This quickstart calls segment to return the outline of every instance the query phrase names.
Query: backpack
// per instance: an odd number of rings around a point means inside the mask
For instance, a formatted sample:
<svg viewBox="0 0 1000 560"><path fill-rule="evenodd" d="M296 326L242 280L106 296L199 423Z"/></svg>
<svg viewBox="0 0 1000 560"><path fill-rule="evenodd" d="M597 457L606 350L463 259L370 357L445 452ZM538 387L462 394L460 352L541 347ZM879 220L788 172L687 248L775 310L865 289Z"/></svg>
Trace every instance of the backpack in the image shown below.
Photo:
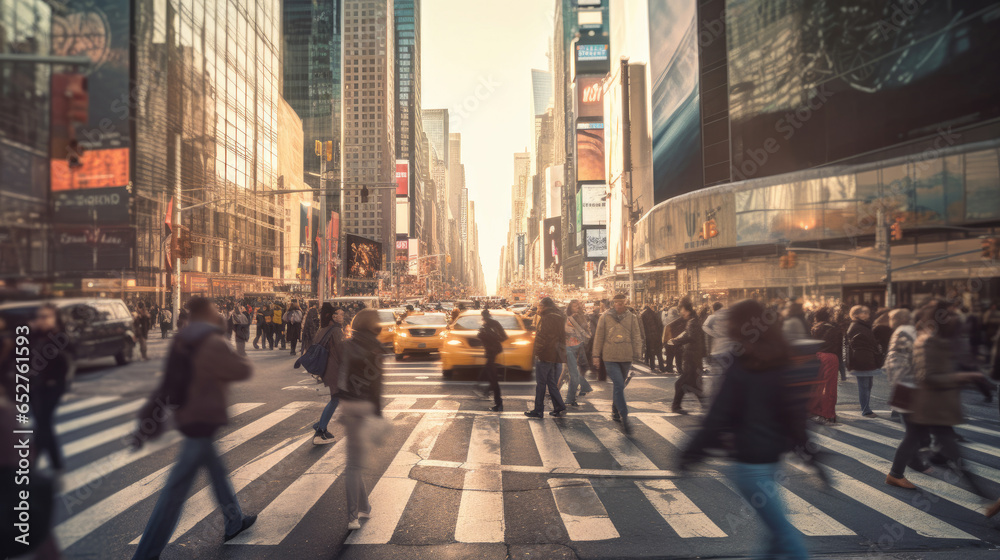
<svg viewBox="0 0 1000 560"><path fill-rule="evenodd" d="M294 364L294 368L304 367L307 372L320 377L324 376L329 356L329 351L326 346L327 341L332 334L335 327L331 326L323 337L317 342L312 344Z"/></svg>

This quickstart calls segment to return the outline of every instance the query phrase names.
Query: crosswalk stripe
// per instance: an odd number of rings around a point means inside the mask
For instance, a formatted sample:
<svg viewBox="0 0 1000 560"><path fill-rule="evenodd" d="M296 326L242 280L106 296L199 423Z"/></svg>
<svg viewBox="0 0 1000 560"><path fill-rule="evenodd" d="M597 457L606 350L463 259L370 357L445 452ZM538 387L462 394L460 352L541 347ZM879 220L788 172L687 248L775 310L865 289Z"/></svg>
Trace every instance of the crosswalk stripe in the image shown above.
<svg viewBox="0 0 1000 560"><path fill-rule="evenodd" d="M389 542L395 531L417 482L409 477L410 470L424 457L428 457L444 427L450 420L449 415L424 415L418 422L393 460L369 495L369 500L373 508L378 508L378 514L365 522L360 530L353 531L346 540L346 544L384 544ZM459 407L459 402L442 400L434 405L442 410L457 411Z"/></svg>
<svg viewBox="0 0 1000 560"><path fill-rule="evenodd" d="M288 456L308 440L300 437L292 437L284 440L258 456L250 462L237 468L229 474L228 478L232 485L232 490L235 495L252 482ZM181 516L169 541L174 542L190 530L217 509L214 487L210 484L201 489L185 501ZM130 544L137 545L141 538L140 534Z"/></svg>
<svg viewBox="0 0 1000 560"><path fill-rule="evenodd" d="M552 478L547 480L558 511L571 541L590 541L616 539L620 536L588 479Z"/></svg>
<svg viewBox="0 0 1000 560"><path fill-rule="evenodd" d="M142 407L145 401L142 399L138 399L120 405L110 409L65 422L58 423L55 430L57 435L61 435L117 417L135 412Z"/></svg>
<svg viewBox="0 0 1000 560"><path fill-rule="evenodd" d="M992 502L942 480L913 471L908 473L908 479L915 484L922 490L938 496L972 511L980 512ZM812 433L812 440L826 448L856 460L883 474L887 474L891 468L892 462L876 455L818 433Z"/></svg>
<svg viewBox="0 0 1000 560"><path fill-rule="evenodd" d="M622 468L633 470L654 470L658 468L640 449L622 433L605 425L598 424L592 421L587 421L586 424Z"/></svg>
<svg viewBox="0 0 1000 560"><path fill-rule="evenodd" d="M403 381L383 382L382 385L432 385L436 386L447 385L474 385L479 383L476 381L450 381L442 380L440 381ZM517 382L513 381L500 382L504 386L534 386L537 384L533 381Z"/></svg>
<svg viewBox="0 0 1000 560"><path fill-rule="evenodd" d="M806 500L784 487L779 485L781 495L786 507L790 523L806 536L831 536L854 535L853 531L812 505ZM640 420L679 450L684 448L688 437L684 432L663 418L654 416L644 417ZM720 480L739 497L739 492L727 477Z"/></svg>
<svg viewBox="0 0 1000 560"><path fill-rule="evenodd" d="M504 542L505 529L500 446L500 425L499 418L495 416L477 416L474 420L468 451L467 462L479 466L466 471L462 490L461 499L455 531L455 540L459 542Z"/></svg>
<svg viewBox="0 0 1000 560"><path fill-rule="evenodd" d="M302 520L341 475L346 463L346 439L342 439L336 443L258 514L258 522L254 526L225 544L260 545L276 545L281 543ZM383 415L387 420L391 420L400 413L400 403L395 403L398 399L383 408ZM311 441L311 435L304 440Z"/></svg>
<svg viewBox="0 0 1000 560"><path fill-rule="evenodd" d="M73 413L78 411L96 407L119 399L119 397L114 397L99 396L81 399L61 405L57 410L57 415L64 415Z"/></svg>
<svg viewBox="0 0 1000 560"><path fill-rule="evenodd" d="M925 537L934 538L976 540L973 536L903 501L893 497L853 478L838 470L824 465L831 487L835 490L906 527ZM794 463L790 464L807 472L808 468Z"/></svg>
<svg viewBox="0 0 1000 560"><path fill-rule="evenodd" d="M977 442L959 442L961 447L987 454L987 455L996 455L997 447ZM866 419L864 421L874 421L874 422L899 432L905 432L905 428L899 424L882 418ZM960 425L955 428L962 429L966 429L981 433L985 432L989 435L1000 436L1000 433L988 433L992 431L983 428L979 428L968 425ZM848 411L845 415L863 418L859 412Z"/></svg>
<svg viewBox="0 0 1000 560"><path fill-rule="evenodd" d="M542 420L533 420L529 422L529 427L535 441L536 447L544 467L551 469L564 468L579 469L580 465L572 452L558 427L554 422Z"/></svg>
<svg viewBox="0 0 1000 560"><path fill-rule="evenodd" d="M62 477L63 496L73 496L85 486L99 486L105 478L113 472L121 468L173 445L180 441L182 437L178 432L172 431L151 442L147 442L139 451L134 451L127 447L109 454L93 462L68 472ZM232 418L249 411L261 405L263 403L238 403L231 406L227 409L228 418ZM74 497L64 498L64 501L74 501ZM121 429L119 427L108 429L110 430ZM130 426L135 427L134 420ZM90 442L101 440L99 438ZM88 496L90 491L85 491Z"/></svg>
<svg viewBox="0 0 1000 560"><path fill-rule="evenodd" d="M174 462L151 474L72 516L55 527L55 533L61 546L68 548L119 514L160 490L164 485ZM215 443L217 454L222 455L291 416L298 411L312 404L308 402L294 402L218 439Z"/></svg>
<svg viewBox="0 0 1000 560"><path fill-rule="evenodd" d="M663 518L675 531L680 538L703 537L727 537L726 533L714 523L682 492L669 480L634 481L646 498Z"/></svg>
<svg viewBox="0 0 1000 560"><path fill-rule="evenodd" d="M837 426L829 426L829 428L851 435L882 444L894 449L898 447L900 439L891 438L842 424ZM963 467L970 472L979 476L1000 484L1000 470L976 462L963 459Z"/></svg>

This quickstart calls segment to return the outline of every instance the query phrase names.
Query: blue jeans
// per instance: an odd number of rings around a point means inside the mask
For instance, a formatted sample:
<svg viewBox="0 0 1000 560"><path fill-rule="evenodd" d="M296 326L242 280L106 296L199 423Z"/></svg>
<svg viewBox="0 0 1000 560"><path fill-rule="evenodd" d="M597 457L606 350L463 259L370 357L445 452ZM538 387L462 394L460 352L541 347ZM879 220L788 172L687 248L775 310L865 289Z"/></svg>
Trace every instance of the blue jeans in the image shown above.
<svg viewBox="0 0 1000 560"><path fill-rule="evenodd" d="M778 491L778 484L775 480L780 465L776 463L759 464L735 463L730 468L729 475L745 499L756 512L770 532L767 557L782 560L796 560L808 558L801 533L788 522Z"/></svg>
<svg viewBox="0 0 1000 560"><path fill-rule="evenodd" d="M856 377L858 386L859 400L863 415L872 413L870 405L871 396L873 385L873 374L879 373L881 370L874 370L870 371L858 371L852 372Z"/></svg>
<svg viewBox="0 0 1000 560"><path fill-rule="evenodd" d="M608 376L612 380L613 386L613 412L616 411L619 415L624 416L628 414L628 410L624 395L624 380L631 367L631 362L607 362L606 360L605 364Z"/></svg>
<svg viewBox="0 0 1000 560"><path fill-rule="evenodd" d="M186 500L194 479L200 467L205 466L208 470L213 488L225 519L225 534L230 535L240 530L242 526L243 514L228 478L226 471L216 451L212 437L206 438L186 438L183 443L177 460L160 495L144 530L133 560L144 560L157 558L166 546L178 522L182 507Z"/></svg>
<svg viewBox="0 0 1000 560"><path fill-rule="evenodd" d="M578 362L579 353L584 351L583 345L566 346L567 354L567 362L569 373L568 394L567 392L566 402L574 402L577 397L577 391L592 392L593 390L586 378L581 375Z"/></svg>
<svg viewBox="0 0 1000 560"><path fill-rule="evenodd" d="M554 410L558 411L565 410L566 406L562 399L557 384L560 373L562 364L542 361L537 361L535 365L536 387L534 412L540 414L544 412L544 398L547 389L553 403Z"/></svg>
<svg viewBox="0 0 1000 560"><path fill-rule="evenodd" d="M314 430L319 430L326 431L329 423L339 403L339 397L335 396L332 396L324 409L318 422L312 426Z"/></svg>

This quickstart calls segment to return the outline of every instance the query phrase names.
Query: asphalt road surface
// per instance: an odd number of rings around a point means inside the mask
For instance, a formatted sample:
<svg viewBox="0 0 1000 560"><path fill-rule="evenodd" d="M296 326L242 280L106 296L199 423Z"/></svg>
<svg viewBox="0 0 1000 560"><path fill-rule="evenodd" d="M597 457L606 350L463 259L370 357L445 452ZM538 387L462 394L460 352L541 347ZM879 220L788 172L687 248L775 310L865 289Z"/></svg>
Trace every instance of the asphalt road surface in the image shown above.
<svg viewBox="0 0 1000 560"><path fill-rule="evenodd" d="M203 472L195 483L164 559L199 558L495 559L630 558L742 558L757 553L763 528L724 475L727 464L719 460L687 474L675 472L678 449L701 421L694 399L685 403L695 414L680 417L669 412L674 376L654 375L638 365L626 393L633 415L633 434L627 438L610 418L611 384L591 380L595 390L564 418L528 419L522 413L530 407L535 383L528 376L511 376L502 384L506 413L487 412L493 401L476 396L473 378L443 379L436 359L387 359L384 405L393 430L371 454L366 475L373 511L361 530L348 534L341 475L346 460L341 427L335 419L329 426L338 443L314 447L311 428L327 399L326 389L293 365L288 351L249 351L256 369L252 380L232 386L229 425L218 434L217 444L245 513L260 513L256 526L223 545L222 517ZM880 419L861 419L853 378L839 384L839 427L813 427L813 440L829 451L830 487L791 464L774 492L781 494L812 555L834 558L1000 558L1000 519L987 520L981 512L987 501L944 480L943 473L907 474L923 490L911 491L885 486L884 479L902 429L885 411L885 379L876 380L874 403ZM173 432L133 454L121 439L133 427L135 412L160 378L166 341L151 339L151 360L116 368L111 360L84 364L58 412L58 433L67 458L55 521L58 540L70 559L130 558L178 451L179 434ZM985 405L978 394L965 395L968 424L959 428L970 469L990 495L1000 496L1000 432L996 404Z"/></svg>

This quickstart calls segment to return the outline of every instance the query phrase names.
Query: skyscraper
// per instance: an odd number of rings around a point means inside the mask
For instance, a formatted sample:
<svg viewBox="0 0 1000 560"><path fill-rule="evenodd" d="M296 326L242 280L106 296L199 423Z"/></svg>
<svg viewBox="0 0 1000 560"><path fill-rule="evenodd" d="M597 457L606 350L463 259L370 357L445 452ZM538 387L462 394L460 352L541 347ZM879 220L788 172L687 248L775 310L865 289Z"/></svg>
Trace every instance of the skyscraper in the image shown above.
<svg viewBox="0 0 1000 560"><path fill-rule="evenodd" d="M450 162L449 155L449 114L447 109L424 109L422 112L423 126L425 132L431 145L446 168L448 167Z"/></svg>
<svg viewBox="0 0 1000 560"><path fill-rule="evenodd" d="M396 111L395 120L396 160L406 163L409 185L407 192L405 210L410 214L407 218L409 238L421 238L424 223L422 169L426 155L419 157L422 151L420 143L423 132L421 109L421 95L420 0L396 0L394 4L395 37ZM397 215L397 220L403 219Z"/></svg>
<svg viewBox="0 0 1000 560"><path fill-rule="evenodd" d="M462 166L461 151L461 133L450 133L448 136L448 157L447 161L449 172L448 191L447 198L450 210L457 219L461 212L460 208L461 192L464 187L464 167Z"/></svg>
<svg viewBox="0 0 1000 560"><path fill-rule="evenodd" d="M343 56L344 78L343 99L344 103L342 153L343 180L348 191L345 198L345 215L340 218L345 231L382 243L385 262L393 261L395 244L395 193L394 189L378 188L395 184L395 92L393 0L345 0L343 11ZM368 202L362 202L361 189L364 185L369 188Z"/></svg>

